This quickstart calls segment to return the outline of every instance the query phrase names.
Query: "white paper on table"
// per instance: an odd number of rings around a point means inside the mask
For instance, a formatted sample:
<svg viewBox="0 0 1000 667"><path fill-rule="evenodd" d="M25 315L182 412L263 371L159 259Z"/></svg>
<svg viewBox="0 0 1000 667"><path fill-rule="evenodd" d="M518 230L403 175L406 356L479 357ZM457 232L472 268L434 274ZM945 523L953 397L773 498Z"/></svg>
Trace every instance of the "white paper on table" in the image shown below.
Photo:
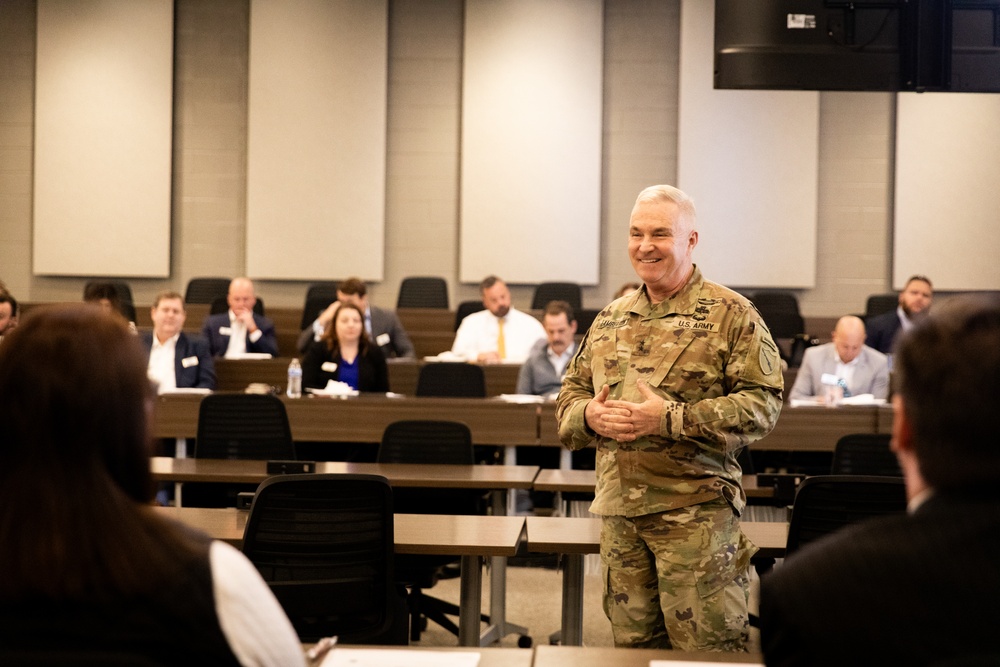
<svg viewBox="0 0 1000 667"><path fill-rule="evenodd" d="M231 359L243 360L262 359L271 359L272 355L268 353L245 352L236 354L228 355L224 358Z"/></svg>
<svg viewBox="0 0 1000 667"><path fill-rule="evenodd" d="M506 402L522 404L537 403L542 403L545 399L543 396L530 394L501 394L498 398Z"/></svg>
<svg viewBox="0 0 1000 667"><path fill-rule="evenodd" d="M212 390L207 388L193 387L188 388L176 388L161 392L161 395L168 394L195 394L204 395L211 394Z"/></svg>
<svg viewBox="0 0 1000 667"><path fill-rule="evenodd" d="M320 667L477 667L480 659L480 653L475 651L448 651L392 649L360 649L334 648L324 658Z"/></svg>
<svg viewBox="0 0 1000 667"><path fill-rule="evenodd" d="M789 403L791 407L823 406L825 403L821 397L814 397L812 398L790 399Z"/></svg>
<svg viewBox="0 0 1000 667"><path fill-rule="evenodd" d="M884 405L887 401L884 399L876 399L873 394L867 393L843 398L840 402L844 405Z"/></svg>

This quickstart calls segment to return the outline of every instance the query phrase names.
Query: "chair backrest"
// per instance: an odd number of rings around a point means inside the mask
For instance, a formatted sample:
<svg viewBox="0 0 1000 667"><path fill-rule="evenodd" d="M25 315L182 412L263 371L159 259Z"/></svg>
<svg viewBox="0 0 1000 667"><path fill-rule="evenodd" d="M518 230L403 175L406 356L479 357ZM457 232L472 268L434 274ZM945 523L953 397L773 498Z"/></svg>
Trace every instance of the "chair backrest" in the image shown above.
<svg viewBox="0 0 1000 667"><path fill-rule="evenodd" d="M580 309L575 312L577 323L577 334L581 336L587 332L599 314L601 310L593 309Z"/></svg>
<svg viewBox="0 0 1000 667"><path fill-rule="evenodd" d="M555 300L562 300L568 302L575 312L582 308L582 296L579 284L566 282L546 282L538 285L535 289L533 296L531 308L537 310L544 309L549 302Z"/></svg>
<svg viewBox="0 0 1000 667"><path fill-rule="evenodd" d="M256 394L223 394L206 395L200 404L195 452L197 458L269 460L294 460L296 456L288 419L284 404L276 396Z"/></svg>
<svg viewBox="0 0 1000 667"><path fill-rule="evenodd" d="M337 300L337 288L341 281L323 281L310 284L307 290L305 299L308 302L310 298L328 298L327 305Z"/></svg>
<svg viewBox="0 0 1000 667"><path fill-rule="evenodd" d="M792 338L805 333L804 320L800 313L796 296L791 292L775 290L754 292L751 299L757 309L760 313L774 338Z"/></svg>
<svg viewBox="0 0 1000 667"><path fill-rule="evenodd" d="M404 420L390 423L384 431L377 455L377 463L406 463L471 465L475 463L471 431L467 425L461 422L433 420Z"/></svg>
<svg viewBox="0 0 1000 667"><path fill-rule="evenodd" d="M905 513L907 502L903 478L890 477L845 475L807 477L799 487L793 505L786 548L787 555L811 542L850 524L881 515Z"/></svg>
<svg viewBox="0 0 1000 667"><path fill-rule="evenodd" d="M232 279L220 277L199 277L190 279L187 285L185 293L185 302L188 304L194 303L205 304L212 304L217 297L225 297L228 293L229 285Z"/></svg>
<svg viewBox="0 0 1000 667"><path fill-rule="evenodd" d="M307 298L302 315L301 330L309 327L328 306L336 300L336 296L330 297L327 295L318 295Z"/></svg>
<svg viewBox="0 0 1000 667"><path fill-rule="evenodd" d="M133 295L129 284L125 281L103 280L93 280L87 282L84 289L84 295L93 284L101 283L110 284L114 287L120 302L124 305L127 304L134 304Z"/></svg>
<svg viewBox="0 0 1000 667"><path fill-rule="evenodd" d="M222 297L217 297L211 302L210 309L210 313L211 315L227 312L229 308L228 303L227 296L220 296ZM257 315L264 316L264 303L262 298L257 297L253 306L253 310Z"/></svg>
<svg viewBox="0 0 1000 667"><path fill-rule="evenodd" d="M471 432L465 423L450 421L406 420L391 423L385 429L377 454L377 463L407 463L431 465L472 465L476 462ZM395 490L395 501L398 511L419 514L480 514L484 508L482 491L471 489L401 488Z"/></svg>
<svg viewBox="0 0 1000 667"><path fill-rule="evenodd" d="M480 299L475 301L464 301L459 304L456 311L455 330L457 331L463 319L470 314L483 310L486 310Z"/></svg>
<svg viewBox="0 0 1000 667"><path fill-rule="evenodd" d="M393 621L394 598L398 597L394 587L393 564L394 533L392 492L386 478L374 475L338 474L280 475L267 479L258 488L245 529L243 551L254 564L281 604L303 642L335 635L343 642L358 643L374 638L388 630Z"/></svg>
<svg viewBox="0 0 1000 667"><path fill-rule="evenodd" d="M430 308L449 309L449 304L447 284L443 278L434 276L415 276L403 278L397 298L396 308Z"/></svg>
<svg viewBox="0 0 1000 667"><path fill-rule="evenodd" d="M422 366L419 371L415 396L442 397L486 397L485 375L481 366L467 363L430 363Z"/></svg>
<svg viewBox="0 0 1000 667"><path fill-rule="evenodd" d="M850 434L842 437L836 442L830 474L837 475L871 475L898 477L903 475L897 458L890 448L891 434Z"/></svg>
<svg viewBox="0 0 1000 667"><path fill-rule="evenodd" d="M864 318L866 319L892 311L896 309L899 302L899 298L897 294L893 293L871 295L867 298Z"/></svg>

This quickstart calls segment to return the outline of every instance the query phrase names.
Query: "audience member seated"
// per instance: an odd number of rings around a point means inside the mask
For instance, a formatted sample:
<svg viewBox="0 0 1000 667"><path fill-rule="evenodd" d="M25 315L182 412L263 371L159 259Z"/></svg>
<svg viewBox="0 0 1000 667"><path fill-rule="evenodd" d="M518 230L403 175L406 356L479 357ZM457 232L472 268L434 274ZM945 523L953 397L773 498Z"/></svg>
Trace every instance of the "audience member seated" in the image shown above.
<svg viewBox="0 0 1000 667"><path fill-rule="evenodd" d="M871 318L867 321L867 332L866 345L885 354L891 354L894 342L900 330L906 331L928 313L933 299L933 289L930 280L924 276L916 275L909 278L899 297L899 304L894 312L885 313Z"/></svg>
<svg viewBox="0 0 1000 667"><path fill-rule="evenodd" d="M523 394L531 394L553 397L558 394L566 367L576 350L575 336L577 329L577 324L572 307L566 301L553 301L548 303L545 309L542 323L547 337L538 341L532 348L518 375L516 393Z"/></svg>
<svg viewBox="0 0 1000 667"><path fill-rule="evenodd" d="M137 332L135 324L124 309L121 297L115 284L108 282L90 282L84 290L84 302L98 305L106 312L119 314L127 320L130 329L133 333Z"/></svg>
<svg viewBox="0 0 1000 667"><path fill-rule="evenodd" d="M17 325L18 317L18 307L16 299L7 291L5 287L0 286L0 341L3 341L4 336L12 332Z"/></svg>
<svg viewBox="0 0 1000 667"><path fill-rule="evenodd" d="M871 394L877 399L887 399L889 387L889 371L887 356L865 345L865 327L863 321L855 316L845 316L839 319L832 334L832 342L806 349L803 359L790 394L791 401L814 398L826 399L826 386L840 386L843 397Z"/></svg>
<svg viewBox="0 0 1000 667"><path fill-rule="evenodd" d="M454 354L483 363L499 363L504 362L521 363L525 361L533 345L540 339L546 338L546 331L535 317L517 310L511 306L511 297L508 287L500 278L490 275L480 283L480 293L485 309L466 316L460 324L451 350Z"/></svg>
<svg viewBox="0 0 1000 667"><path fill-rule="evenodd" d="M414 346L395 313L370 305L365 283L358 278L352 277L341 282L337 288L337 299L324 310L308 329L301 332L296 346L300 353L305 353L313 342L319 341L333 319L333 315L341 303L349 303L358 307L364 315L364 326L369 338L379 346L385 358L402 357L415 357Z"/></svg>
<svg viewBox="0 0 1000 667"><path fill-rule="evenodd" d="M333 321L321 338L309 348L302 362L303 376L303 386L307 388L324 389L330 380L342 382L359 391L372 392L389 392L388 373L385 359L379 347L373 344L364 329L362 312L356 305L342 302L334 312Z"/></svg>
<svg viewBox="0 0 1000 667"><path fill-rule="evenodd" d="M761 579L760 615L762 647L766 665L1000 665L1000 648L994 638L1000 615L991 602L1000 596L1000 505L996 498L1000 477L1000 452L993 415L1000 414L1000 301L960 297L944 305L900 336L895 355L895 385L892 447L904 473L909 513L855 524L803 548Z"/></svg>
<svg viewBox="0 0 1000 667"><path fill-rule="evenodd" d="M211 355L218 357L237 358L246 353L262 353L277 356L278 350L275 327L272 320L252 312L256 299L253 282L249 278L241 277L232 280L227 294L228 312L207 316L202 329L202 335L208 342Z"/></svg>
<svg viewBox="0 0 1000 667"><path fill-rule="evenodd" d="M305 665L300 642L284 612L255 568L238 550L167 518L150 505L154 486L150 470L149 420L153 401L143 350L121 319L80 304L33 309L0 348L0 424L0 540L4 546L0 551L0 664L132 664Z"/></svg>
<svg viewBox="0 0 1000 667"><path fill-rule="evenodd" d="M183 297L176 291L163 291L158 294L151 309L153 331L140 333L140 339L148 357L148 377L157 383L160 394L179 388L198 388L215 389L216 379L213 360L206 343L200 336L189 336L182 331L186 318L186 312Z"/></svg>

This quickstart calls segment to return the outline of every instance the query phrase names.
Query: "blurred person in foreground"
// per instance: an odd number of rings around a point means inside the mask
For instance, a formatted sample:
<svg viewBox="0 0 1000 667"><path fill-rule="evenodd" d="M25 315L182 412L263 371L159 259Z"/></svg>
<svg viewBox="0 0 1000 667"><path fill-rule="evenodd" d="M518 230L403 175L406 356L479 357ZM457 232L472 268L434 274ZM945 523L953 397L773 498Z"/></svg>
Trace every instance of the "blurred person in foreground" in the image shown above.
<svg viewBox="0 0 1000 667"><path fill-rule="evenodd" d="M996 499L1000 478L1000 452L993 415L1000 413L1000 300L962 296L943 305L900 337L895 351L892 448L904 473L909 512L854 524L802 548L761 579L761 644L767 665L1000 665L995 633L1000 623L1000 611L994 601L1000 597L1000 502Z"/></svg>
<svg viewBox="0 0 1000 667"><path fill-rule="evenodd" d="M693 201L678 189L662 184L641 191L630 215L628 254L643 287L612 302L597 316L569 367L556 403L560 440L571 449L582 449L596 439L596 490L590 511L602 516L600 551L605 573L604 609L612 625L615 646L665 648L689 651L745 651L748 638L749 563L757 549L740 531L740 517L747 503L737 456L741 449L771 431L781 409L783 383L777 347L760 315L746 298L704 278L691 257L699 238Z"/></svg>
<svg viewBox="0 0 1000 667"><path fill-rule="evenodd" d="M56 664L67 660L137 664L304 665L301 645L284 612L252 564L236 549L175 522L150 505L154 488L150 467L150 419L153 397L140 344L121 319L85 305L33 309L0 349L0 504L0 636L0 664Z"/></svg>
<svg viewBox="0 0 1000 667"><path fill-rule="evenodd" d="M0 284L0 342L8 334L12 332L16 326L18 321L18 305L16 299Z"/></svg>

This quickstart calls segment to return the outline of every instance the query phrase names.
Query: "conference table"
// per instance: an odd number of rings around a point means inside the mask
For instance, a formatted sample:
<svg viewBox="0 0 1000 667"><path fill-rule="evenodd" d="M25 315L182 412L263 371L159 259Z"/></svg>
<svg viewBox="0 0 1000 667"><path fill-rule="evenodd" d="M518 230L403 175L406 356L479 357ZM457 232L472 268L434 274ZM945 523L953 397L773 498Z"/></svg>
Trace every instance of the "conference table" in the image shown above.
<svg viewBox="0 0 1000 667"><path fill-rule="evenodd" d="M550 553L561 554L563 561L562 612L560 633L563 645L580 646L583 639L583 612L584 556L588 554L599 553L601 518L553 517L528 517L526 519L527 551L534 553ZM753 522L743 521L740 525L745 536L759 548L756 556L764 558L779 558L784 556L789 524L782 522Z"/></svg>
<svg viewBox="0 0 1000 667"><path fill-rule="evenodd" d="M395 421L416 419L462 421L470 427L475 445L532 445L538 443L538 405L510 402L499 399L465 398L393 397L378 394L363 394L355 397L337 398L305 396L296 399L281 397L286 408L294 441L318 442L380 442L386 426ZM189 393L171 393L158 396L154 407L153 436L157 438L191 438L197 435L198 410L204 395Z"/></svg>
<svg viewBox="0 0 1000 667"><path fill-rule="evenodd" d="M395 487L420 487L481 489L491 492L493 512L498 517L507 514L508 492L513 489L530 489L539 471L538 466L469 465L432 465L392 463L316 462L316 473L355 474L371 474L383 476ZM196 459L155 457L150 461L154 480L176 483L175 499L178 505L183 505L182 482L241 483L259 484L270 476L266 461ZM526 634L526 629L506 621L506 562L504 554L479 554L493 557L490 581L490 606L491 626L483 633L482 644L490 644L511 633ZM439 555L455 555L449 552Z"/></svg>
<svg viewBox="0 0 1000 667"><path fill-rule="evenodd" d="M407 419L437 419L462 421L471 428L474 444L502 446L512 451L516 445L563 447L558 439L554 402L526 403L508 401L498 398L437 398L364 394L343 399L306 396L298 399L282 398L287 410L293 437L296 441L329 442L333 448L337 442L380 442L385 427L395 421ZM810 407L784 407L773 432L751 445L751 451L833 451L838 438L853 433L891 433L892 406L843 406L835 408ZM198 410L203 394L176 393L160 395L156 400L153 424L153 437L183 439L196 437ZM505 462L514 463L511 452Z"/></svg>
<svg viewBox="0 0 1000 667"><path fill-rule="evenodd" d="M491 626L480 634L480 612L482 604L482 567L486 557L505 558L515 556L524 540L524 517L471 515L430 515L396 514L394 518L394 550L399 554L444 555L461 557L459 644L465 646L478 646L492 643L509 634L510 624L506 623L502 609L500 618L491 617ZM228 508L156 507L157 512L239 548L242 544L249 511Z"/></svg>
<svg viewBox="0 0 1000 667"><path fill-rule="evenodd" d="M671 662L681 662L687 667L692 667L705 663L733 663L764 666L763 657L760 653L702 652L695 653L661 649L619 649L611 647L554 646L538 645L534 651L533 667L647 667L660 661Z"/></svg>

